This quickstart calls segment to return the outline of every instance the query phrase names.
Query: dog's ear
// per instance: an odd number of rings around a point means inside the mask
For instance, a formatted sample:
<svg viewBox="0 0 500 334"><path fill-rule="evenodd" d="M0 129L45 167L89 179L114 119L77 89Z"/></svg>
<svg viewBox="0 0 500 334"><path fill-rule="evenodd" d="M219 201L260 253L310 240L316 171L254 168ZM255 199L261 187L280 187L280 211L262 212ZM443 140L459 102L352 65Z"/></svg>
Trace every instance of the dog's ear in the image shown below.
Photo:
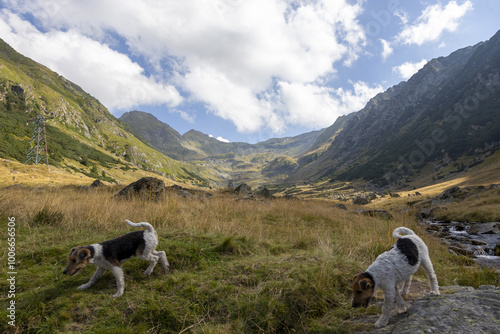
<svg viewBox="0 0 500 334"><path fill-rule="evenodd" d="M366 290L370 289L373 285L371 281L367 278L363 278L365 279L360 280L359 285L362 290Z"/></svg>
<svg viewBox="0 0 500 334"><path fill-rule="evenodd" d="M85 248L82 248L78 253L78 257L79 261L82 261L90 257L90 255L91 255L89 250Z"/></svg>
<svg viewBox="0 0 500 334"><path fill-rule="evenodd" d="M69 256L72 256L78 247L75 247L71 249L69 253Z"/></svg>
<svg viewBox="0 0 500 334"><path fill-rule="evenodd" d="M357 281L355 280L362 274L356 274L353 278L353 282Z"/></svg>

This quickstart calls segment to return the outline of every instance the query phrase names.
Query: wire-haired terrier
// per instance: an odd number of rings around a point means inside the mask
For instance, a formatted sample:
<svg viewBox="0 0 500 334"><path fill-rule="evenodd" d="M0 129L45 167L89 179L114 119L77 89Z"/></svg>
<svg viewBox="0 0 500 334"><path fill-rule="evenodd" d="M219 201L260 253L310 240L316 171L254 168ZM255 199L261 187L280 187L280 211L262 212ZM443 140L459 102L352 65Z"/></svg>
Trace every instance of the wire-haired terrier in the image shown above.
<svg viewBox="0 0 500 334"><path fill-rule="evenodd" d="M114 239L87 246L79 246L71 249L69 256L68 261L63 273L72 276L76 275L82 268L89 264L93 264L98 267L96 271L89 282L78 287L79 290L84 290L90 288L108 269L112 272L117 282L118 290L112 297L118 297L122 295L124 291L124 277L122 267L122 263L130 258L137 257L150 262L149 266L143 274L150 275L159 260L162 265L165 273L168 273L169 265L165 252L155 250L158 244L158 238L156 232L151 224L145 222L137 223L126 220L127 224L133 227L144 227L148 230L135 231Z"/></svg>
<svg viewBox="0 0 500 334"><path fill-rule="evenodd" d="M435 295L439 295L439 288L437 279L429 256L428 249L424 242L412 230L405 227L397 227L393 233L393 237L398 238L397 242L391 249L379 255L373 264L364 272L355 276L353 284L353 294L352 307L367 307L373 295L380 287L384 292L384 301L382 315L375 324L376 329L388 325L391 309L393 308L394 300L396 300L400 314L406 312L407 306L401 296L407 294L410 287L411 277L418 269L421 265L425 271L431 285L430 294ZM398 291L397 284L404 282L402 289ZM407 234L404 236L399 233Z"/></svg>

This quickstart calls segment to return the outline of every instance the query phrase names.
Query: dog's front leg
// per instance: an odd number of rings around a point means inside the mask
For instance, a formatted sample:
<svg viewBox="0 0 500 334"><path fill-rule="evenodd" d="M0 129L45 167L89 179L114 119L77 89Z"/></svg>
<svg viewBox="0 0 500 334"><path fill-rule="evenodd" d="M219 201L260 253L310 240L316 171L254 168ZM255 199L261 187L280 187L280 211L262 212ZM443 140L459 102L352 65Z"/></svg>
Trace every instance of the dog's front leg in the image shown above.
<svg viewBox="0 0 500 334"><path fill-rule="evenodd" d="M395 296L398 310L398 314L402 314L406 312L408 310L408 306L405 302L400 293L397 289L397 286L395 289Z"/></svg>
<svg viewBox="0 0 500 334"><path fill-rule="evenodd" d="M384 327L388 324L390 316L390 313L392 309L394 303L395 293L395 289L391 289L386 289L384 292L384 302L382 310L382 314L381 316L375 324L375 328L379 328Z"/></svg>
<svg viewBox="0 0 500 334"><path fill-rule="evenodd" d="M156 251L158 252L154 252L154 256L155 255L159 256L164 272L167 273L169 272L169 263L165 252L163 251Z"/></svg>
<svg viewBox="0 0 500 334"><path fill-rule="evenodd" d="M114 295L113 293L113 297L120 297L124 292L124 280L123 271L121 267L113 266L111 270L116 280L118 290Z"/></svg>
<svg viewBox="0 0 500 334"><path fill-rule="evenodd" d="M94 285L97 280L104 274L105 270L104 268L98 267L96 271L89 281L89 282L78 287L77 289L82 290L88 289L89 288L93 285Z"/></svg>

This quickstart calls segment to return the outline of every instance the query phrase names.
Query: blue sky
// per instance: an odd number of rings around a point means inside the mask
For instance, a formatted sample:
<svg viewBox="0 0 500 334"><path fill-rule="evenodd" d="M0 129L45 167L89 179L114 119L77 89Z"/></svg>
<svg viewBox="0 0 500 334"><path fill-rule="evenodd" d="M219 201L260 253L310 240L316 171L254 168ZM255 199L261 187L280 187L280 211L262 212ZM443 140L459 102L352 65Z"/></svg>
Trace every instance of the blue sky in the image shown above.
<svg viewBox="0 0 500 334"><path fill-rule="evenodd" d="M500 0L421 1L385 0L376 1L360 0L165 0L161 1L113 0L5 0L0 2L0 37L21 53L43 64L72 81L97 98L117 117L127 111L138 110L149 112L181 133L195 129L225 140L255 143L273 137L291 136L329 126L340 116L362 109L371 97L408 78L432 58L446 56L455 50L489 39L499 28Z"/></svg>

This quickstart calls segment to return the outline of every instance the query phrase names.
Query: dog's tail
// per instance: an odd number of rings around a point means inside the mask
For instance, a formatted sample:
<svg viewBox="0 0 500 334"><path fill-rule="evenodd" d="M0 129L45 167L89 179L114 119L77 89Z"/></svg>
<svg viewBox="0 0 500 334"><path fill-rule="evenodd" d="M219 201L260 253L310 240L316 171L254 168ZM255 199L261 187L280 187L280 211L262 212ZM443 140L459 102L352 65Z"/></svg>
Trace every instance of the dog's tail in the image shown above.
<svg viewBox="0 0 500 334"><path fill-rule="evenodd" d="M415 235L415 234L411 229L404 227L399 227L394 230L393 235L394 238L400 238L404 236L400 234L402 233L406 235Z"/></svg>
<svg viewBox="0 0 500 334"><path fill-rule="evenodd" d="M143 227L147 228L148 231L152 233L155 233L155 230L152 225L146 222L134 223L129 220L124 220L128 223L127 224L133 227Z"/></svg>

